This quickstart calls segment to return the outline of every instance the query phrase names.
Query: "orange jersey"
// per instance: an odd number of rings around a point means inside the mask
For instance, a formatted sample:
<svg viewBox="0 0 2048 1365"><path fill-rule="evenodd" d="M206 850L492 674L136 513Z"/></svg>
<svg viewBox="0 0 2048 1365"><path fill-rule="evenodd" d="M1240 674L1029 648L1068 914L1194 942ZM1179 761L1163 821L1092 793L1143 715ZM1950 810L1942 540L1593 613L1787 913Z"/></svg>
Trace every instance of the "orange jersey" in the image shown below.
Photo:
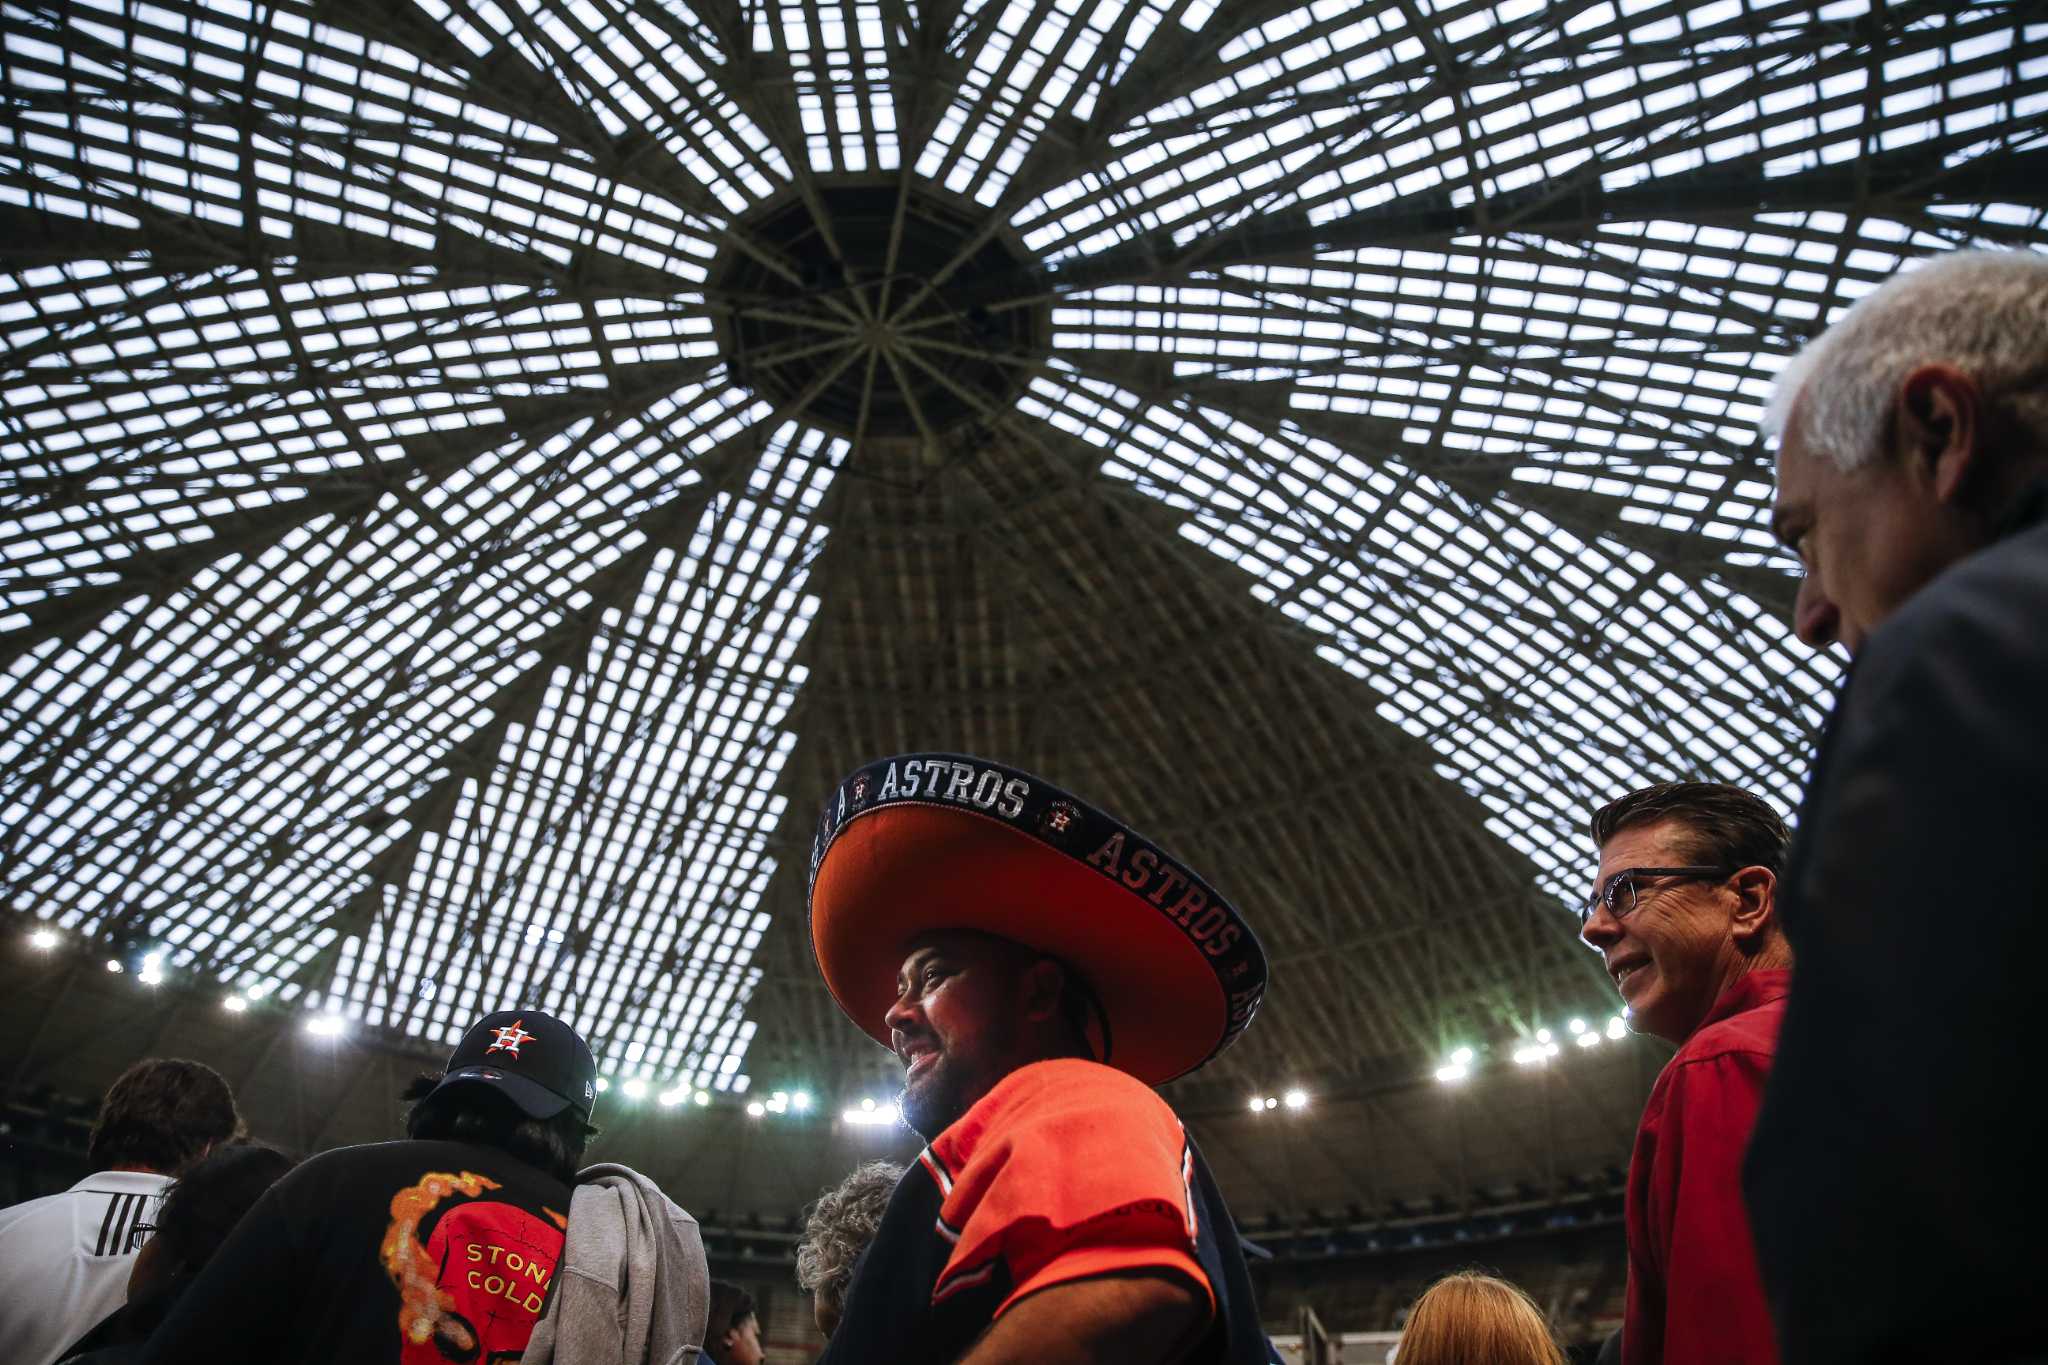
<svg viewBox="0 0 2048 1365"><path fill-rule="evenodd" d="M1023 1295L1065 1280L1148 1267L1179 1273L1210 1295L1208 1278L1195 1258L1198 1219L1191 1184L1193 1154L1179 1119L1154 1092L1120 1071L1084 1060L1038 1062L1012 1073L920 1154L920 1164L943 1192L937 1230L953 1247L933 1292L936 1301L991 1275L998 1263L1007 1270L1012 1289L995 1310L996 1316Z"/></svg>
<svg viewBox="0 0 2048 1365"><path fill-rule="evenodd" d="M1036 1063L1011 1073L931 1143L902 1181L851 1287L844 1317L824 1360L951 1361L1020 1298L1060 1283L1115 1273L1150 1270L1179 1277L1204 1295L1212 1325L1196 1361L1266 1360L1237 1234L1202 1162L1172 1110L1144 1084L1107 1066L1072 1059Z"/></svg>

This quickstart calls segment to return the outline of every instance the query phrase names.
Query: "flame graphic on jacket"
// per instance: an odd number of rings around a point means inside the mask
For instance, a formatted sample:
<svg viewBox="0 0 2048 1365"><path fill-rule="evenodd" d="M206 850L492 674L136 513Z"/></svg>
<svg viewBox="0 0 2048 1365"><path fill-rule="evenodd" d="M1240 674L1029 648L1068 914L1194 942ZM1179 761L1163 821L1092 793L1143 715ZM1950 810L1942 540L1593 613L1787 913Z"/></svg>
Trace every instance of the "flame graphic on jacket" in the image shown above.
<svg viewBox="0 0 2048 1365"><path fill-rule="evenodd" d="M427 1172L419 1182L394 1194L390 1206L391 1221L380 1249L381 1262L394 1281L401 1299L399 1325L403 1341L414 1346L427 1344L454 1307L453 1297L437 1284L437 1266L429 1262L427 1251L417 1234L420 1223L451 1194L459 1193L472 1197L502 1188L499 1183L467 1171L460 1173Z"/></svg>

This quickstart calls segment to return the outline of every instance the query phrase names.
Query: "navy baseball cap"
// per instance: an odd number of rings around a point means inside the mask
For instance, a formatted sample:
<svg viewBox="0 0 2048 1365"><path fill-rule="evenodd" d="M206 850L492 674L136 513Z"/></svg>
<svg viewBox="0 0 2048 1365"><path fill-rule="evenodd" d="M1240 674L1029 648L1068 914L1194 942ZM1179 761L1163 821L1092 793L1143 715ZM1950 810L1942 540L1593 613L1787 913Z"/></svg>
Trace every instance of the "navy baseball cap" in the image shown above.
<svg viewBox="0 0 2048 1365"><path fill-rule="evenodd" d="M587 1122L594 1106L597 1074L593 1054L579 1035L564 1022L536 1009L495 1011L473 1024L458 1043L434 1092L454 1084L481 1084L494 1086L530 1118L549 1119L572 1107Z"/></svg>

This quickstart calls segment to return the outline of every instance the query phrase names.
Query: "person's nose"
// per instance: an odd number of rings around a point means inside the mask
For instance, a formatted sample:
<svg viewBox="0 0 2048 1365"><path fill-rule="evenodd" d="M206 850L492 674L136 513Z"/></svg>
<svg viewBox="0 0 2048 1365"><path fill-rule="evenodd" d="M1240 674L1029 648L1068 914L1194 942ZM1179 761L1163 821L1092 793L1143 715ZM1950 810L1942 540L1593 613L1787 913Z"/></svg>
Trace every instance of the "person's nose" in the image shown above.
<svg viewBox="0 0 2048 1365"><path fill-rule="evenodd" d="M910 1033L920 1021L911 996L899 995L885 1015L885 1023L894 1033Z"/></svg>
<svg viewBox="0 0 2048 1365"><path fill-rule="evenodd" d="M1828 596L1818 576L1810 571L1802 578L1794 603L1793 624L1796 637L1811 648L1824 649L1836 642L1841 632L1841 618L1839 609Z"/></svg>
<svg viewBox="0 0 2048 1365"><path fill-rule="evenodd" d="M1602 902L1583 923L1580 936L1588 945L1604 953L1621 939L1624 932L1620 923Z"/></svg>

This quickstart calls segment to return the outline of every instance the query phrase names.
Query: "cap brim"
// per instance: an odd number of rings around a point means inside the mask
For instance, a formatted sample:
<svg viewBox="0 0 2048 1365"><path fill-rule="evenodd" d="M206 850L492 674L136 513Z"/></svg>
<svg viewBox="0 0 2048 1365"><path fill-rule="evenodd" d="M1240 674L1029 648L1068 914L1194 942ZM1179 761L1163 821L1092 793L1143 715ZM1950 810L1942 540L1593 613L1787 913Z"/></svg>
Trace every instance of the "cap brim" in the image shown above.
<svg viewBox="0 0 2048 1365"><path fill-rule="evenodd" d="M574 1106L570 1100L528 1078L495 1068L478 1066L462 1068L448 1073L436 1087L436 1091L457 1084L487 1085L495 1088L513 1102L526 1116L537 1119L549 1119Z"/></svg>
<svg viewBox="0 0 2048 1365"><path fill-rule="evenodd" d="M1107 1062L1149 1084L1160 1084L1204 1064L1229 1039L1229 1007L1215 964L1163 908L1085 863L997 819L970 810L919 804L877 806L848 819L819 859L811 896L811 938L823 977L839 1006L869 1035L889 1047L886 1013L895 999L896 977L911 942L925 933L966 929L997 935L1059 958L1083 976L1109 1019L1112 1049Z"/></svg>

